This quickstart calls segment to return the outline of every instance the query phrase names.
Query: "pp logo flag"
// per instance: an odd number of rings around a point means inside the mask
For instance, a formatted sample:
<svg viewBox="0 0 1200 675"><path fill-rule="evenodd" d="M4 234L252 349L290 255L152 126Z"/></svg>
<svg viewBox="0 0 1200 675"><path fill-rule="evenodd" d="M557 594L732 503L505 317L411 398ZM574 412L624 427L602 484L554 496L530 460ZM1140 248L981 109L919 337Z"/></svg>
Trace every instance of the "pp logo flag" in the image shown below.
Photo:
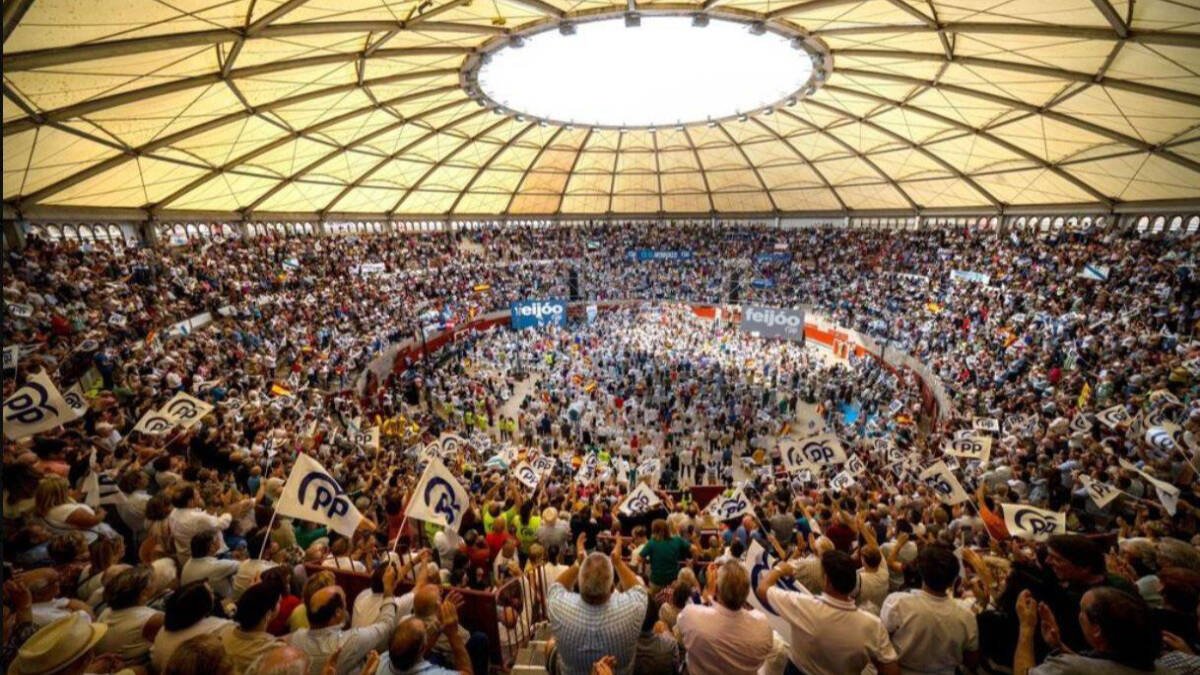
<svg viewBox="0 0 1200 675"><path fill-rule="evenodd" d="M12 345L4 347L3 352L3 371L16 370L20 359L20 345Z"/></svg>
<svg viewBox="0 0 1200 675"><path fill-rule="evenodd" d="M165 417L184 429L188 429L196 424L213 410L213 406L184 392L179 392L158 411Z"/></svg>
<svg viewBox="0 0 1200 675"><path fill-rule="evenodd" d="M1007 531L1015 537L1037 541L1043 541L1053 534L1061 534L1066 532L1066 518L1065 514L1021 504L1007 504L1001 504Z"/></svg>
<svg viewBox="0 0 1200 675"><path fill-rule="evenodd" d="M445 459L457 456L460 451L469 445L468 441L460 436L450 433L444 433L439 437L440 451L441 458Z"/></svg>
<svg viewBox="0 0 1200 675"><path fill-rule="evenodd" d="M544 455L538 457L532 461L530 465L540 474L544 474L552 472L557 468L557 461L555 457L548 455Z"/></svg>
<svg viewBox="0 0 1200 675"><path fill-rule="evenodd" d="M1135 465L1123 459L1119 459L1119 465L1123 468L1137 473L1155 488L1158 498L1169 515L1174 516L1176 512L1180 490L1176 486L1151 476Z"/></svg>
<svg viewBox="0 0 1200 675"><path fill-rule="evenodd" d="M540 482L540 476L538 472L526 462L522 462L513 468L513 473L517 480L530 490L535 490Z"/></svg>
<svg viewBox="0 0 1200 675"><path fill-rule="evenodd" d="M1086 433L1090 431L1092 427L1092 423L1084 413L1080 412L1075 415L1070 424L1070 429L1076 433Z"/></svg>
<svg viewBox="0 0 1200 675"><path fill-rule="evenodd" d="M638 477L652 477L657 478L661 472L661 463L659 459L655 458L651 458L642 462L637 466L636 471Z"/></svg>
<svg viewBox="0 0 1200 675"><path fill-rule="evenodd" d="M160 434L170 429L174 426L174 422L170 419L159 412L159 410L152 409L146 412L139 420L133 431L145 434L152 435Z"/></svg>
<svg viewBox="0 0 1200 675"><path fill-rule="evenodd" d="M4 433L7 438L14 440L49 430L78 418L73 408L67 404L62 395L44 371L33 375L3 403L3 421Z"/></svg>
<svg viewBox="0 0 1200 675"><path fill-rule="evenodd" d="M718 496L707 507L708 512L721 521L726 521L741 517L748 511L750 506L748 498L744 494L743 490L739 487L729 496Z"/></svg>
<svg viewBox="0 0 1200 675"><path fill-rule="evenodd" d="M918 478L921 482L934 491L942 502L951 505L957 504L968 500L969 496L953 474L943 461L939 461L921 472Z"/></svg>
<svg viewBox="0 0 1200 675"><path fill-rule="evenodd" d="M1093 479L1089 476L1085 474L1081 474L1079 478L1087 491L1089 496L1098 507L1103 508L1117 498L1122 493L1119 490L1105 483Z"/></svg>
<svg viewBox="0 0 1200 675"><path fill-rule="evenodd" d="M1116 429L1120 424L1129 422L1131 418L1128 412L1123 405L1118 404L1102 411L1096 414L1096 419L1110 429Z"/></svg>
<svg viewBox="0 0 1200 675"><path fill-rule="evenodd" d="M97 473L93 470L84 481L85 503L92 507L123 504L126 502L126 496L120 489L110 472L106 471Z"/></svg>
<svg viewBox="0 0 1200 675"><path fill-rule="evenodd" d="M819 466L826 466L846 462L846 455L837 437L833 434L826 433L803 439L797 444L787 448L785 454L785 461L790 465L797 465L808 463Z"/></svg>
<svg viewBox="0 0 1200 675"><path fill-rule="evenodd" d="M439 459L435 457L429 463L415 489L406 514L410 518L442 524L453 531L460 527L464 515L469 506L469 496L466 490L457 480Z"/></svg>
<svg viewBox="0 0 1200 675"><path fill-rule="evenodd" d="M970 438L954 439L944 450L944 454L977 461L985 464L989 461L992 442L991 436L976 436Z"/></svg>
<svg viewBox="0 0 1200 675"><path fill-rule="evenodd" d="M643 483L639 483L635 489L633 489L619 507L619 512L624 515L629 516L639 515L647 512L661 503L661 499L654 492L650 487Z"/></svg>
<svg viewBox="0 0 1200 675"><path fill-rule="evenodd" d="M843 470L833 477L830 483L830 488L836 492L844 491L856 484L854 477L850 474Z"/></svg>
<svg viewBox="0 0 1200 675"><path fill-rule="evenodd" d="M974 429L991 433L1000 433L1000 427L999 422L994 418L978 417L973 420L973 427Z"/></svg>
<svg viewBox="0 0 1200 675"><path fill-rule="evenodd" d="M844 472L845 472L852 476L856 476L864 472L867 469L861 459L856 455L850 455L844 467Z"/></svg>
<svg viewBox="0 0 1200 675"><path fill-rule="evenodd" d="M277 508L279 514L326 525L343 536L352 537L363 518L339 484L319 463L307 454L300 454L284 486Z"/></svg>
<svg viewBox="0 0 1200 675"><path fill-rule="evenodd" d="M380 428L377 426L362 430L351 431L351 439L354 444L364 449L370 449L376 452L380 451Z"/></svg>
<svg viewBox="0 0 1200 675"><path fill-rule="evenodd" d="M124 328L127 324L127 317L122 314L114 312L108 319L108 324L117 328Z"/></svg>
<svg viewBox="0 0 1200 675"><path fill-rule="evenodd" d="M1176 425L1167 423L1161 426L1156 426L1146 429L1144 438L1146 443L1162 453L1170 453L1179 448L1179 444L1175 438L1175 433L1181 429Z"/></svg>

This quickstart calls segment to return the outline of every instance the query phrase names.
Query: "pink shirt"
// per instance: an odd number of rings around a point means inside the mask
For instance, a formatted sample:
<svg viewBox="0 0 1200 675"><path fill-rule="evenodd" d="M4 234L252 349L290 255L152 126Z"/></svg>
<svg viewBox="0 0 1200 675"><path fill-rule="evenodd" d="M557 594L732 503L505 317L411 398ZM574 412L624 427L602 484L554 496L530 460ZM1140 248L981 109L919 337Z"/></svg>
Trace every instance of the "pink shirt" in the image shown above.
<svg viewBox="0 0 1200 675"><path fill-rule="evenodd" d="M690 675L755 675L771 652L773 641L773 633L765 615L756 610L733 611L717 603L710 607L691 603L678 615L676 629L687 651L687 668Z"/></svg>

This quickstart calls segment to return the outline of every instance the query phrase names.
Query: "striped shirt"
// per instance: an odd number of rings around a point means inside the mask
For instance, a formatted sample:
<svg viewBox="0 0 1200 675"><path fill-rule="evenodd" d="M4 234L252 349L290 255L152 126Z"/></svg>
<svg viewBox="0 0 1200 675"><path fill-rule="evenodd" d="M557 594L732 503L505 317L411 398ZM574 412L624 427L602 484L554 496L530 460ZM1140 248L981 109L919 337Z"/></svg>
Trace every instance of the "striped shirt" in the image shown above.
<svg viewBox="0 0 1200 675"><path fill-rule="evenodd" d="M549 589L548 608L551 627L557 642L562 675L588 675L593 664L602 657L610 655L616 658L615 675L630 675L633 671L636 644L647 607L648 598L645 588L639 585L624 592L615 591L604 605L591 605L583 601L579 594L568 590L560 583L554 582Z"/></svg>

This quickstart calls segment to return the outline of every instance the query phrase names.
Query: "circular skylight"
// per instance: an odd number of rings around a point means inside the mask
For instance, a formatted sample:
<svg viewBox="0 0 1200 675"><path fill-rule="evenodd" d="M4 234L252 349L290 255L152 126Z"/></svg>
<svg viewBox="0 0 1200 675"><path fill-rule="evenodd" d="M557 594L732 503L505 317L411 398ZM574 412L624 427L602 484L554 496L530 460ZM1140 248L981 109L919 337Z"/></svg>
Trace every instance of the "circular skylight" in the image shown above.
<svg viewBox="0 0 1200 675"><path fill-rule="evenodd" d="M794 47L793 38L770 31L753 31L750 25L711 17L706 26L695 26L690 16L640 16L640 25L628 26L625 16L618 16L575 24L573 33L553 29L509 41L482 59L475 75L478 90L495 105L513 113L560 123L612 127L650 127L701 122L759 111L796 95L809 84L813 70L813 56L804 48Z"/></svg>

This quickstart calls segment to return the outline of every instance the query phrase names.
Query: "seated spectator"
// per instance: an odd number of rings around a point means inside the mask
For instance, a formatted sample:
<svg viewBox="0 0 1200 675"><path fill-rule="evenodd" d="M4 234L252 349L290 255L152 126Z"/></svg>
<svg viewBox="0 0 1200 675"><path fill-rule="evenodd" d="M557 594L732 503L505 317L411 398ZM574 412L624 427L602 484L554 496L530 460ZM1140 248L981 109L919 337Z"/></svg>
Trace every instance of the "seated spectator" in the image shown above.
<svg viewBox="0 0 1200 675"><path fill-rule="evenodd" d="M103 600L107 606L96 619L97 623L106 625L108 629L104 637L96 647L99 654L113 654L120 657L123 667L143 667L149 665L151 647L164 622L164 614L145 605L154 594L151 571L145 567L127 569L105 583L103 590Z"/></svg>
<svg viewBox="0 0 1200 675"><path fill-rule="evenodd" d="M237 561L217 559L216 554L220 544L219 533L214 530L206 530L195 533L190 543L190 557L184 564L181 572L180 583L185 585L197 582L206 582L220 600L233 597L233 577L238 572L240 565Z"/></svg>

